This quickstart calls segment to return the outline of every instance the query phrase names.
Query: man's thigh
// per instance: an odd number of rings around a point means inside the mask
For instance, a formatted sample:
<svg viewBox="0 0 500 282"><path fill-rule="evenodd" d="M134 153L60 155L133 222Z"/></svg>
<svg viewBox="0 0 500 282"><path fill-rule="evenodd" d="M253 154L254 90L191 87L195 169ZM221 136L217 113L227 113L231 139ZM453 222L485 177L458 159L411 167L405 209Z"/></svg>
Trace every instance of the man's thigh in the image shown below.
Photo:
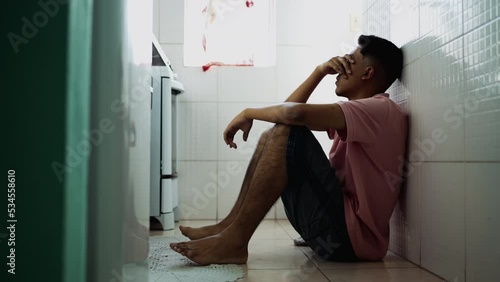
<svg viewBox="0 0 500 282"><path fill-rule="evenodd" d="M287 147L287 162L288 184L282 196L285 211L291 223L303 238L319 254L319 251L326 252L331 255L339 246L350 244L349 238L345 221L343 191L335 172L320 145L312 133L306 127L291 127Z"/></svg>

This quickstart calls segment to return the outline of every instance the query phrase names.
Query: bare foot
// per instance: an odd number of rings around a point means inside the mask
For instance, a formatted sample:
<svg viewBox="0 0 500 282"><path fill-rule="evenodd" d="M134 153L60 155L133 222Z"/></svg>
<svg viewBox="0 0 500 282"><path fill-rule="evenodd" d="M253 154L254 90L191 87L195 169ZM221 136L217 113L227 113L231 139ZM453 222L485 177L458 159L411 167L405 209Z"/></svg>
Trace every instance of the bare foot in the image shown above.
<svg viewBox="0 0 500 282"><path fill-rule="evenodd" d="M218 234L224 230L227 226L221 223L218 223L218 224L206 226L198 228L194 228L186 226L180 226L179 228L182 234L192 240L195 240L207 237Z"/></svg>
<svg viewBox="0 0 500 282"><path fill-rule="evenodd" d="M233 236L225 236L223 233L196 240L187 242L171 243L170 246L173 250L187 257L193 261L201 265L216 264L244 264L247 262L248 254L247 243L241 243Z"/></svg>

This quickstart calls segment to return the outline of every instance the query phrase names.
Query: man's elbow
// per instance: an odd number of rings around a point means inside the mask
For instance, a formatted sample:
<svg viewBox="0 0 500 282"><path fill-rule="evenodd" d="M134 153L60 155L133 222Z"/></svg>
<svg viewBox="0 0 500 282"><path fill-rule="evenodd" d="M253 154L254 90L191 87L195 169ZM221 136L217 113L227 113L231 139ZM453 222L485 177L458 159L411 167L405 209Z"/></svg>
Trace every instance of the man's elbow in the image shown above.
<svg viewBox="0 0 500 282"><path fill-rule="evenodd" d="M284 124L293 125L305 125L305 104L299 103L292 103L290 104L285 104L284 109L283 122Z"/></svg>

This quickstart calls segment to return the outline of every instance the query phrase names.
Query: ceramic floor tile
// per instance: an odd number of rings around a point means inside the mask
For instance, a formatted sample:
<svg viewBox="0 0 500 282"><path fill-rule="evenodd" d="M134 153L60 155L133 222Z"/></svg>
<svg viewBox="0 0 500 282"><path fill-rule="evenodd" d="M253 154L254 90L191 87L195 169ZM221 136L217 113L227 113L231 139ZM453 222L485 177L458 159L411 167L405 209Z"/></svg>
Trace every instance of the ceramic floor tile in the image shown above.
<svg viewBox="0 0 500 282"><path fill-rule="evenodd" d="M380 281L431 282L444 280L409 262L403 258L389 251L382 262L341 263L320 261L308 247L294 247L292 239L298 236L288 220L265 220L259 226L249 244L249 262L244 266L246 274L244 279L240 279L239 282L265 281L341 281L351 282L362 281ZM215 224L216 220L187 220L176 223L175 229L170 231L151 231L150 236L181 236L179 225L198 227Z"/></svg>
<svg viewBox="0 0 500 282"><path fill-rule="evenodd" d="M409 282L426 282L445 281L430 273L422 269L416 268L381 268L379 269L334 269L322 270L322 271L330 281L341 282L363 282L367 281L376 282L378 281L383 282L398 282L402 281Z"/></svg>
<svg viewBox="0 0 500 282"><path fill-rule="evenodd" d="M269 239L278 240L288 239L288 235L287 234L278 222L274 220L263 220L253 235L251 240L260 240L264 239L269 240Z"/></svg>
<svg viewBox="0 0 500 282"><path fill-rule="evenodd" d="M300 234L296 232L292 225L290 223L288 219L279 219L281 220L277 220L277 221L283 229L286 232L290 239L294 239L301 236L300 235Z"/></svg>
<svg viewBox="0 0 500 282"><path fill-rule="evenodd" d="M247 264L248 269L288 269L292 270L310 267L311 262L305 254L300 249L293 246L293 242L289 239L281 240L269 240L263 239L261 240L251 240L249 246L249 256Z"/></svg>
<svg viewBox="0 0 500 282"><path fill-rule="evenodd" d="M286 282L291 281L328 282L329 280L319 271L314 267L312 268L306 268L298 270L256 270L250 269L247 273L245 278L237 281L239 282L271 282L282 281Z"/></svg>
<svg viewBox="0 0 500 282"><path fill-rule="evenodd" d="M317 265L319 269L333 269L356 268L362 269L381 268L417 268L419 267L403 258L389 251L382 261L378 262L360 262L356 263L340 262L325 261L320 259L309 247L301 247L300 249Z"/></svg>

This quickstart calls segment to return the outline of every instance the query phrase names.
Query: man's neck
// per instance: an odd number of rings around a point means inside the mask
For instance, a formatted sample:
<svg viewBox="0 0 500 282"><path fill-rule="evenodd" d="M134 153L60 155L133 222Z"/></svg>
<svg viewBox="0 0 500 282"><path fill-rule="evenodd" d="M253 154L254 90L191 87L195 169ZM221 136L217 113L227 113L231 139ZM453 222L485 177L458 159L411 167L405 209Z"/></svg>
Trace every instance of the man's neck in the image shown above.
<svg viewBox="0 0 500 282"><path fill-rule="evenodd" d="M384 92L369 90L359 90L361 91L356 91L356 93L348 98L348 100L355 100L369 98L375 95Z"/></svg>

